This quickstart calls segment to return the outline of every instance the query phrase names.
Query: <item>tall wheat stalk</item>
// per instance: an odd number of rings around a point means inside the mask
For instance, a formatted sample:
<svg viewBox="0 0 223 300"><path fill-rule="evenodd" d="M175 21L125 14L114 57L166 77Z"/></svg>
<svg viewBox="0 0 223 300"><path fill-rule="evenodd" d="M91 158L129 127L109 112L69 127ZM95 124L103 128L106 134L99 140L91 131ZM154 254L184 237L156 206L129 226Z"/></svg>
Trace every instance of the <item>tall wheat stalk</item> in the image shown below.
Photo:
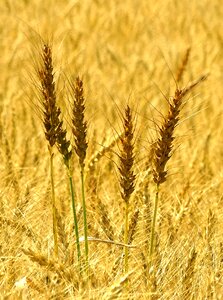
<svg viewBox="0 0 223 300"><path fill-rule="evenodd" d="M86 138L87 136L87 123L84 119L85 117L84 112L85 114L85 102L83 88L83 83L81 79L77 77L73 86L72 84L73 96L72 119L72 131L74 136L75 144L74 148L76 153L79 158L80 173L81 181L82 206L83 208L84 231L85 245L85 257L86 267L88 271L89 259L88 235L87 212L86 208L85 189L84 174L85 168L85 164L86 152L88 145Z"/></svg>
<svg viewBox="0 0 223 300"><path fill-rule="evenodd" d="M184 96L193 88L199 84L199 83L207 78L207 75L204 75L194 82L191 83L188 87L181 89L176 89L174 97L169 99L168 103L169 107L168 115L164 118L163 123L159 129L159 136L156 143L154 145L152 150L153 154L153 180L156 185L156 192L154 204L154 209L151 228L150 245L149 253L150 261L152 260L154 251L155 233L158 206L159 198L160 185L166 181L167 175L166 165L171 156L173 146L174 136L174 131L179 121L179 116L183 101Z"/></svg>
<svg viewBox="0 0 223 300"><path fill-rule="evenodd" d="M70 164L70 160L72 155L72 151L70 149L69 151L70 145L70 141L67 140L66 135L66 130L63 130L62 127L63 122L61 120L61 129L58 133L57 140L57 146L60 153L62 154L65 166L66 166L69 180L70 191L72 203L73 216L74 220L74 226L76 241L77 252L78 262L80 270L81 272L81 253L80 246L79 231L77 217L76 207L75 194L73 181L72 172Z"/></svg>
<svg viewBox="0 0 223 300"><path fill-rule="evenodd" d="M54 174L54 168L53 163L54 153L53 148L56 143L58 133L61 129L61 123L59 119L60 110L57 106L56 101L56 95L54 77L53 67L52 60L52 54L51 49L49 45L45 44L42 50L41 65L38 71L38 75L40 80L41 86L41 103L43 114L43 122L45 129L45 136L48 142L48 147L50 159L51 184L52 202L53 227L54 245L54 253L57 258L58 256L58 249L57 226L57 221L55 199Z"/></svg>
<svg viewBox="0 0 223 300"><path fill-rule="evenodd" d="M167 172L165 169L167 163L171 156L171 151L173 146L174 136L173 137L174 130L179 120L179 115L182 102L182 92L177 89L173 98L169 100L169 109L168 116L165 118L161 127L159 130L159 137L157 141L154 146L153 159L153 179L156 184L156 191L153 216L151 230L150 244L149 255L151 260L152 258L154 247L154 238L156 222L158 205L159 197L159 189L161 184L166 181Z"/></svg>
<svg viewBox="0 0 223 300"><path fill-rule="evenodd" d="M121 196L124 201L125 205L125 216L124 237L124 244L128 244L129 236L129 203L132 192L133 193L135 186L135 181L136 177L133 171L134 157L134 147L133 140L134 136L133 131L133 125L132 114L131 110L129 106L125 110L125 114L123 117L123 123L124 131L123 135L120 140L121 140L121 146L122 148L119 157L120 161L119 170L120 176ZM124 265L125 273L128 273L128 247L124 247Z"/></svg>
<svg viewBox="0 0 223 300"><path fill-rule="evenodd" d="M45 44L43 47L42 60L41 67L38 71L39 76L41 84L41 96L42 101L41 102L43 110L43 121L45 129L45 136L49 143L48 147L50 156L51 185L52 195L52 204L53 224L54 246L54 252L56 257L58 257L58 248L57 225L57 217L55 201L54 173L53 160L54 156L53 147L56 145L59 151L62 154L66 168L67 166L70 187L74 220L77 249L78 262L80 267L81 255L79 237L78 225L76 211L75 198L72 178L70 164L70 159L73 151L69 150L70 145L70 141L67 140L66 136L67 132L63 128L63 121L60 120L61 111L56 102L56 95L54 77L52 59L52 53L51 49L49 45Z"/></svg>

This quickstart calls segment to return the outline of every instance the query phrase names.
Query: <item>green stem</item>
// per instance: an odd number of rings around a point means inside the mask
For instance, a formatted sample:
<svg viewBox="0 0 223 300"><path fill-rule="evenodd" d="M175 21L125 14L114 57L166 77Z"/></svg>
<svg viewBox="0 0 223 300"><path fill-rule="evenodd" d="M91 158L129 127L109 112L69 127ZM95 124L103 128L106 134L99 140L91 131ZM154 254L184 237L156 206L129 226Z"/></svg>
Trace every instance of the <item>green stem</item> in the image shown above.
<svg viewBox="0 0 223 300"><path fill-rule="evenodd" d="M51 180L51 184L52 202L52 206L53 224L53 228L54 246L54 254L57 259L58 257L58 246L57 229L57 217L56 213L55 198L55 194L54 177L54 169L53 160L54 154L51 146L49 146L50 160L50 166Z"/></svg>
<svg viewBox="0 0 223 300"><path fill-rule="evenodd" d="M129 201L126 201L125 204L125 225L124 240L124 244L128 245L128 236L129 220ZM128 271L128 247L125 247L124 250L124 265L125 273L129 272Z"/></svg>
<svg viewBox="0 0 223 300"><path fill-rule="evenodd" d="M68 172L69 180L70 190L72 202L72 206L74 221L74 225L76 240L77 251L78 261L80 269L81 271L81 252L80 247L79 234L78 225L76 209L75 196L73 184L73 180L69 167L68 168Z"/></svg>
<svg viewBox="0 0 223 300"><path fill-rule="evenodd" d="M83 212L84 226L84 230L85 248L86 265L87 273L88 271L88 258L89 254L88 243L88 233L87 216L86 207L85 194L84 177L84 169L82 166L81 171L81 179L82 197L82 202Z"/></svg>
<svg viewBox="0 0 223 300"><path fill-rule="evenodd" d="M159 193L159 184L157 184L156 189L155 201L154 208L153 218L152 223L151 230L150 247L149 253L150 261L150 262L152 261L152 257L154 252L154 248L155 234L155 230L157 214L158 207Z"/></svg>

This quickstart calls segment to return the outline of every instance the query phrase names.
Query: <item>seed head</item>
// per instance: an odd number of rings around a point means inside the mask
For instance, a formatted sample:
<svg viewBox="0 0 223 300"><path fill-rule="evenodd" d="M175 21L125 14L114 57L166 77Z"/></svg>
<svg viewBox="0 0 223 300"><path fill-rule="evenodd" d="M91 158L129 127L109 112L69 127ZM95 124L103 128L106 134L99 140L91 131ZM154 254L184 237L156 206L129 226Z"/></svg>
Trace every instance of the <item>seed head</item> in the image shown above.
<svg viewBox="0 0 223 300"><path fill-rule="evenodd" d="M88 144L86 140L87 130L87 123L84 119L85 105L85 101L83 91L83 84L82 80L78 77L77 76L75 83L76 84L72 87L74 94L73 108L72 117L72 131L74 136L75 142L75 150L79 158L79 163L82 169L85 165L84 160L85 162L86 152Z"/></svg>
<svg viewBox="0 0 223 300"><path fill-rule="evenodd" d="M124 133L122 138L121 136L121 142L122 148L121 152L119 156L120 162L119 170L120 174L120 184L122 189L121 193L122 197L125 202L128 202L131 194L133 193L135 186L135 179L136 177L132 169L133 168L134 160L134 156L133 152L134 148L133 143L133 126L131 110L129 106L128 105L125 111L124 122Z"/></svg>
<svg viewBox="0 0 223 300"><path fill-rule="evenodd" d="M45 129L45 136L49 143L50 147L52 147L56 144L59 150L63 156L65 162L68 162L71 156L71 151L69 150L70 142L66 138L66 130L62 130L63 123L60 119L61 109L57 106L56 99L56 95L54 77L52 59L52 53L51 49L48 44L44 44L42 52L42 60L41 67L38 71L39 76L41 84L41 92L42 98L41 96L42 102L41 102L43 109L43 122Z"/></svg>
<svg viewBox="0 0 223 300"><path fill-rule="evenodd" d="M168 115L165 119L159 131L159 135L158 139L153 148L153 179L156 184L160 184L166 181L167 172L165 169L166 164L171 156L171 151L173 146L174 136L174 130L179 120L179 115L182 102L182 91L177 89L173 98L169 100L169 110Z"/></svg>

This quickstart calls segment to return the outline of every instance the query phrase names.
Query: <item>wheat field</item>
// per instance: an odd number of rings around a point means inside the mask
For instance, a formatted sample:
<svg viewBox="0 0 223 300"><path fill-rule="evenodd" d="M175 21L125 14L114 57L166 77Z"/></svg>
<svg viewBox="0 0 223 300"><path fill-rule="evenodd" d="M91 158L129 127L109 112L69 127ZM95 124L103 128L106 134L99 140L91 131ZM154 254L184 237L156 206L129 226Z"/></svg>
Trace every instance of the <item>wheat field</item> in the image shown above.
<svg viewBox="0 0 223 300"><path fill-rule="evenodd" d="M0 36L1 40L0 55L1 76L0 83L0 299L180 299L223 299L223 124L222 120L223 78L223 34L222 29L223 7L220 0L202 1L90 0L44 0L0 0Z"/></svg>

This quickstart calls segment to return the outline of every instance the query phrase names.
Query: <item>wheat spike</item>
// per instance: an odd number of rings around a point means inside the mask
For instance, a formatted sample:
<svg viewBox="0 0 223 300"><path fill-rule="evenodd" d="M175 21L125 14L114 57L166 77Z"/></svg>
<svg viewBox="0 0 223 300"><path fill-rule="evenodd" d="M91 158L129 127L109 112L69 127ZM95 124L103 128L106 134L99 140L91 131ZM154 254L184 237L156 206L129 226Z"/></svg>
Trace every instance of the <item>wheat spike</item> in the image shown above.
<svg viewBox="0 0 223 300"><path fill-rule="evenodd" d="M152 153L153 151L153 178L154 182L158 185L166 181L167 172L165 169L167 163L171 156L171 151L173 146L173 142L175 138L174 135L174 130L177 125L179 121L179 116L181 108L183 101L183 97L191 90L196 86L203 81L207 79L208 75L203 75L197 80L191 83L188 87L181 89L176 89L174 97L169 99L169 108L168 115L164 119L163 123L159 129L159 137L157 141L153 146Z"/></svg>
<svg viewBox="0 0 223 300"><path fill-rule="evenodd" d="M185 299L190 299L190 297L192 294L192 284L195 271L195 265L196 261L197 253L195 250L195 248L192 248L190 253L189 256L186 268L183 279L183 283L184 295Z"/></svg>
<svg viewBox="0 0 223 300"><path fill-rule="evenodd" d="M133 130L133 126L132 113L130 107L127 105L123 119L124 133L123 137L121 139L121 148L122 146L121 152L119 156L120 161L119 170L120 176L121 196L124 201L125 205L125 220L124 239L124 243L127 244L129 236L129 203L130 197L133 192L135 188L135 182L136 176L133 171L134 159L134 151L133 136L134 138ZM128 249L126 246L124 250L125 254L125 273L129 272L128 271Z"/></svg>
<svg viewBox="0 0 223 300"><path fill-rule="evenodd" d="M165 169L166 164L171 156L171 151L173 146L174 136L173 137L174 130L179 120L179 116L180 110L182 103L182 91L177 89L173 98L169 100L169 110L168 115L165 119L159 131L159 137L153 148L154 153L153 160L153 178L154 182L158 185L166 181L167 172Z"/></svg>
<svg viewBox="0 0 223 300"><path fill-rule="evenodd" d="M133 171L132 169L134 164L134 159L133 132L133 125L131 109L128 105L125 111L125 116L123 121L124 123L124 134L121 140L122 149L120 155L119 154L120 164L119 168L120 176L120 185L122 190L121 193L123 199L127 204L129 201L129 199L134 190L135 186L135 182L136 176Z"/></svg>
<svg viewBox="0 0 223 300"><path fill-rule="evenodd" d="M43 47L42 60L42 65L38 72L41 84L42 101L43 111L43 121L45 129L45 135L51 147L52 147L56 144L66 163L68 162L71 156L71 152L69 149L70 143L66 137L66 130L62 129L63 123L60 119L61 111L57 104L56 99L56 91L55 87L53 67L52 58L52 53L51 49L49 45L45 44Z"/></svg>
<svg viewBox="0 0 223 300"><path fill-rule="evenodd" d="M180 83L178 82L182 81L183 75L187 66L191 50L191 49L189 46L186 51L181 64L177 71L176 82Z"/></svg>
<svg viewBox="0 0 223 300"><path fill-rule="evenodd" d="M76 274L77 276L78 272L74 272L70 270L63 265L58 263L55 261L51 259L48 259L45 255L37 253L30 249L22 249L23 253L29 257L31 261L38 263L41 267L44 267L53 272L57 273L59 277L64 278L69 282L71 283L74 282L75 276Z"/></svg>
<svg viewBox="0 0 223 300"><path fill-rule="evenodd" d="M55 87L53 67L52 58L52 52L50 46L45 43L42 50L42 61L41 66L38 71L39 78L41 83L41 89L42 99L41 103L43 108L43 121L45 129L45 136L51 147L52 147L56 144L58 132L60 129L60 122L59 117L61 112L56 103L56 92Z"/></svg>
<svg viewBox="0 0 223 300"><path fill-rule="evenodd" d="M75 84L72 88L74 95L72 118L72 131L74 136L75 142L75 150L79 158L79 163L81 167L81 169L84 168L85 164L86 151L88 146L88 144L86 140L87 132L87 123L84 119L85 107L85 103L83 87L83 81L78 77L77 76L75 83Z"/></svg>

